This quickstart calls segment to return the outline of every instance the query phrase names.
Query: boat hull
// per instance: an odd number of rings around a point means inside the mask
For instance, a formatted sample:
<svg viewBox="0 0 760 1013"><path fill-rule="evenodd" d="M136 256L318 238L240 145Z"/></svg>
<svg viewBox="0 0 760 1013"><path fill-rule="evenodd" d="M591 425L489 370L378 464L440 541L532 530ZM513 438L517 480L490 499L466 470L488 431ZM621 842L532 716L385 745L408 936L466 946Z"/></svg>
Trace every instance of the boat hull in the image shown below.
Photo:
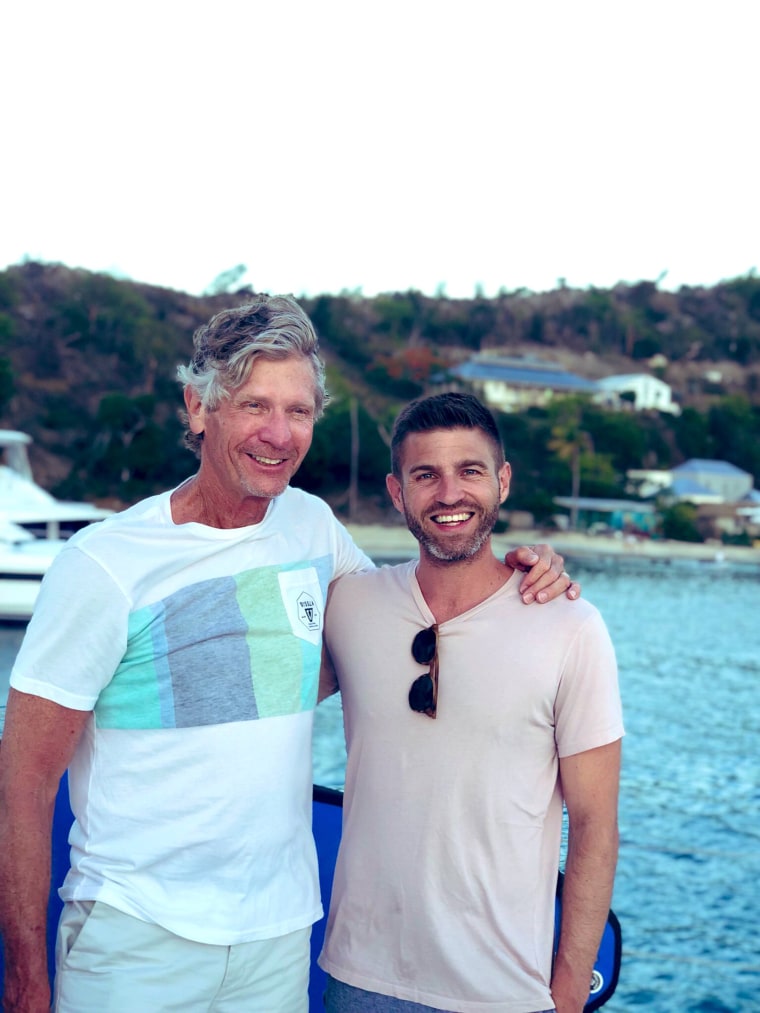
<svg viewBox="0 0 760 1013"><path fill-rule="evenodd" d="M21 577L17 575L0 574L0 621L9 622L27 622L31 616L40 589L41 577Z"/></svg>
<svg viewBox="0 0 760 1013"><path fill-rule="evenodd" d="M31 617L43 577L57 555L65 544L65 540L31 539L17 544L7 545L0 544L0 620L5 621L25 622Z"/></svg>

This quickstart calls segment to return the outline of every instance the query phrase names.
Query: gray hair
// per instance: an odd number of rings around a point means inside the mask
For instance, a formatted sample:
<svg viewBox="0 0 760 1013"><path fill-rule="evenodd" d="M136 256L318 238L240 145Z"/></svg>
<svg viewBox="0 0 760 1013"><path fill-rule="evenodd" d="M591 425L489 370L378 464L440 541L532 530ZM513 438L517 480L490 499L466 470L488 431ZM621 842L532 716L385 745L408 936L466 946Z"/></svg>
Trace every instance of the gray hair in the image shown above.
<svg viewBox="0 0 760 1013"><path fill-rule="evenodd" d="M190 364L178 366L177 375L183 386L194 388L206 410L215 410L224 399L246 382L256 358L279 359L301 356L309 360L314 376L315 420L321 416L328 398L325 387L325 369L319 353L318 339L310 319L292 297L259 294L248 304L219 312L207 323L196 330L193 337L194 354ZM194 433L188 428L184 437L186 445L199 456L203 435ZM182 417L187 425L187 415L183 412Z"/></svg>

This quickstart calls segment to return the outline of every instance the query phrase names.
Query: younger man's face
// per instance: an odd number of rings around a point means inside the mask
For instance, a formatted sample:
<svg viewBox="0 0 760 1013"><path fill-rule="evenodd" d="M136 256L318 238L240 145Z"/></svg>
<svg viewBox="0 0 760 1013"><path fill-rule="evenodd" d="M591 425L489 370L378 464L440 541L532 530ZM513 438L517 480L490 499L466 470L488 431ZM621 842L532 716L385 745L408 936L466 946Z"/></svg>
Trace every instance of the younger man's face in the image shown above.
<svg viewBox="0 0 760 1013"><path fill-rule="evenodd" d="M500 505L507 498L511 473L509 464L498 465L491 440L479 429L455 428L413 433L406 437L401 448L401 476L388 475L386 483L395 507L405 516L409 529L419 541L422 550L435 559L446 562L455 562L475 557L487 544L497 519Z"/></svg>

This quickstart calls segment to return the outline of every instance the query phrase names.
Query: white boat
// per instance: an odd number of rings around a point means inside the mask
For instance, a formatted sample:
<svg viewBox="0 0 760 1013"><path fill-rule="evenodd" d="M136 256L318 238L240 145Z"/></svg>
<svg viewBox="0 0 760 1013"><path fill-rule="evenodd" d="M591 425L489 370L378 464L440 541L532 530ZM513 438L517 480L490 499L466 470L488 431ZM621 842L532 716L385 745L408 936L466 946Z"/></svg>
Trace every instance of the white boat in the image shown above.
<svg viewBox="0 0 760 1013"><path fill-rule="evenodd" d="M0 620L26 621L30 618L43 576L64 544L66 536L81 527L110 515L113 511L84 502L60 501L34 482L27 449L32 440L26 433L10 430L0 430L0 452L2 456L0 467Z"/></svg>
<svg viewBox="0 0 760 1013"><path fill-rule="evenodd" d="M25 528L46 539L57 539L72 533L80 527L104 518L114 512L86 502L74 502L58 500L34 482L27 449L32 438L23 432L11 430L0 430L0 452L2 459L0 466L0 522L10 522Z"/></svg>
<svg viewBox="0 0 760 1013"><path fill-rule="evenodd" d="M16 528L15 540L11 540L13 525L2 523L0 527L0 621L29 621L43 577L56 555L65 544L65 540L36 538L23 529Z"/></svg>

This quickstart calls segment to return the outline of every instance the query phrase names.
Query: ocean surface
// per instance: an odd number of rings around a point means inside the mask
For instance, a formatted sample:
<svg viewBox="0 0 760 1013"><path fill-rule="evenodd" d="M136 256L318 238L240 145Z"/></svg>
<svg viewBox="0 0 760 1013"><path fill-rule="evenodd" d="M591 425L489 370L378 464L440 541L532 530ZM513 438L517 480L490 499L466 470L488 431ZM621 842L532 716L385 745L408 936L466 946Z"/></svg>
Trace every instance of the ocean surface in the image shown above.
<svg viewBox="0 0 760 1013"><path fill-rule="evenodd" d="M571 560L572 577L582 580L583 594L602 610L617 649L626 724L620 810L621 847L613 906L623 927L623 963L617 993L604 1009L610 1013L749 1013L760 1008L760 570L715 564L668 565L651 560L629 564L616 558L593 565ZM315 747L315 779L322 784L342 786L344 758L339 699L318 708ZM23 633L23 627L0 627L0 712L4 701L8 673Z"/></svg>

